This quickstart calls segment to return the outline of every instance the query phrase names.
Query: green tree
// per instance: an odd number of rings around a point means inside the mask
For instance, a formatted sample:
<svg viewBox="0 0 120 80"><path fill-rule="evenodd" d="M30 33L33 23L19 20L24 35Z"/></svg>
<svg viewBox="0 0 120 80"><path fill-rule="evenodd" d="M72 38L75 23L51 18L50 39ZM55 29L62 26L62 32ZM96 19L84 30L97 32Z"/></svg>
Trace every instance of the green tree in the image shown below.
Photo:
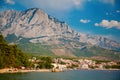
<svg viewBox="0 0 120 80"><path fill-rule="evenodd" d="M51 66L52 61L51 57L41 57L40 59L39 66L38 67L42 69L46 69L44 68L49 69L53 67L52 64Z"/></svg>
<svg viewBox="0 0 120 80"><path fill-rule="evenodd" d="M30 65L30 61L29 63L28 59L27 55L20 50L16 45L9 45L5 40L1 34L0 37L0 68L11 67L25 66L26 67Z"/></svg>

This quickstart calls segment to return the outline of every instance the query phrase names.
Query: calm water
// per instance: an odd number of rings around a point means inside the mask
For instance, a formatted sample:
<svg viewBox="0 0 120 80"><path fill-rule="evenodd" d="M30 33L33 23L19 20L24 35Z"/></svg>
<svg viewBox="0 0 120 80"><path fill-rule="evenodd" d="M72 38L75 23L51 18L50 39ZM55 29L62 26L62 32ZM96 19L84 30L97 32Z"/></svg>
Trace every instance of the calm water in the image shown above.
<svg viewBox="0 0 120 80"><path fill-rule="evenodd" d="M118 71L103 71L87 70L78 70L74 71L69 71L56 73L48 72L36 72L26 73L8 74L0 74L0 80L120 80L120 70Z"/></svg>

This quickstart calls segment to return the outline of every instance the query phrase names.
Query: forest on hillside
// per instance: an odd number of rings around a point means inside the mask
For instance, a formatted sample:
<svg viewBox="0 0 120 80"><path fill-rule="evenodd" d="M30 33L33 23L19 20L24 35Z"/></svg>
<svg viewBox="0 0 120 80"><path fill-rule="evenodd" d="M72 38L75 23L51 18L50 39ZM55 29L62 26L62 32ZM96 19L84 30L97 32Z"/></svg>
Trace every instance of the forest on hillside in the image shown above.
<svg viewBox="0 0 120 80"><path fill-rule="evenodd" d="M41 57L37 56L40 61L43 61L41 62L34 62L34 63L29 61L30 58L34 56L33 55L31 56L25 53L17 47L17 45L12 44L8 44L2 35L0 35L0 69L5 68L9 68L14 67L12 68L17 68L21 66L32 68L34 67L34 64L38 64L38 66L37 67L41 69L43 68L46 69L44 68L48 69L54 67L51 65L52 59L51 57Z"/></svg>
<svg viewBox="0 0 120 80"><path fill-rule="evenodd" d="M0 35L0 68L7 68L12 67L25 66L26 67L30 65L30 61L29 63L28 59L27 55L20 50L17 46L12 44L13 45L8 44L2 35Z"/></svg>

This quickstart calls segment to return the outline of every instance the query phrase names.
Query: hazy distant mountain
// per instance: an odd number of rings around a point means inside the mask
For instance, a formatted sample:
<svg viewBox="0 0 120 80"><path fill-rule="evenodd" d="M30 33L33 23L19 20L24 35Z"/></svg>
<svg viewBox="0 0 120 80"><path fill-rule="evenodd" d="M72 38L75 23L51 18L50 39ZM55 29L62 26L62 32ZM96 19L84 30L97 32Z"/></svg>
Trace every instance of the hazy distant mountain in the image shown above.
<svg viewBox="0 0 120 80"><path fill-rule="evenodd" d="M25 46L26 43L28 43L36 45L41 44L38 46L45 45L50 46L50 48L49 48L52 53L56 54L60 52L64 54L65 54L69 55L74 56L74 49L82 50L84 48L89 49L94 46L103 48L113 50L120 51L120 44L115 41L105 38L101 36L94 36L85 34L78 32L77 32L73 30L64 22L62 22L55 18L47 14L42 10L38 8L33 8L23 11L17 11L11 10L5 11L0 13L0 33L3 34L10 43L16 43L22 47L23 44ZM24 50L27 51L27 50L28 49ZM26 46L25 48L27 48ZM32 52L32 49L31 50ZM39 54L39 51L38 52Z"/></svg>

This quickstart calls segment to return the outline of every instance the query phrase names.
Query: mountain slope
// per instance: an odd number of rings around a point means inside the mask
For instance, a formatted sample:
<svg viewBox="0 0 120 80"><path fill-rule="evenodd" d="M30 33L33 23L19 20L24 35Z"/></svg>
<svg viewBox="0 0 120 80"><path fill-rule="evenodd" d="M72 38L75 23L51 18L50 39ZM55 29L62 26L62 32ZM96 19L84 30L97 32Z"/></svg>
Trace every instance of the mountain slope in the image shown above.
<svg viewBox="0 0 120 80"><path fill-rule="evenodd" d="M7 41L11 42L9 43L14 43L20 45L21 48L25 51L36 53L40 53L40 50L35 49L26 47L25 50L21 47L28 45L28 44L25 43L30 43L32 47L38 47L37 43L42 44L38 46L42 46L43 45L50 46L49 51L50 49L50 54L57 54L54 52L58 52L57 49L62 49L64 53L65 54L69 54L73 55L75 53L75 49L80 50L84 48L85 47L90 47L89 49L94 46L112 50L120 51L120 44L112 40L105 38L101 36L93 36L81 33L79 33L71 29L65 22L61 22L57 19L49 15L48 15L42 10L38 8L32 8L24 11L22 11L20 12L12 10L5 11L0 13L0 33L6 37ZM41 49L43 49L42 47ZM44 49L46 49L45 47ZM91 53L93 53L92 51Z"/></svg>

